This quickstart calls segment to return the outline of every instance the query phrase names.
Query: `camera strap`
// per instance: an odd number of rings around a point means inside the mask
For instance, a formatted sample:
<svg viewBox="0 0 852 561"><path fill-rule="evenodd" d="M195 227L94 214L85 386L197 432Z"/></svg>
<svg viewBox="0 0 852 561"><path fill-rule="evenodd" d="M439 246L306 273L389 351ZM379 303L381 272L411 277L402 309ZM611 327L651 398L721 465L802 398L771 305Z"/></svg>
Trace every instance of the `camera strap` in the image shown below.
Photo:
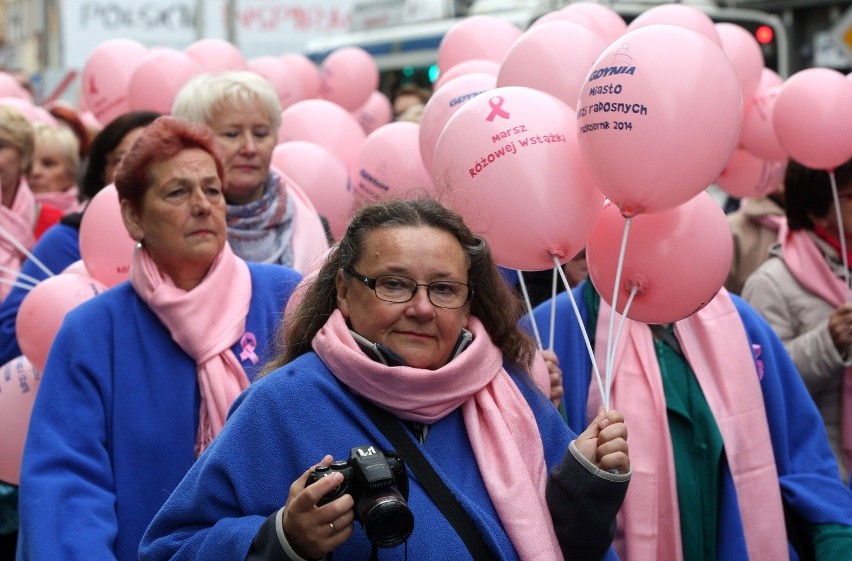
<svg viewBox="0 0 852 561"><path fill-rule="evenodd" d="M363 398L358 398L371 418L395 448L428 495L445 516L465 544L473 559L477 561L483 561L496 559L470 517L425 457L399 421L391 414Z"/></svg>

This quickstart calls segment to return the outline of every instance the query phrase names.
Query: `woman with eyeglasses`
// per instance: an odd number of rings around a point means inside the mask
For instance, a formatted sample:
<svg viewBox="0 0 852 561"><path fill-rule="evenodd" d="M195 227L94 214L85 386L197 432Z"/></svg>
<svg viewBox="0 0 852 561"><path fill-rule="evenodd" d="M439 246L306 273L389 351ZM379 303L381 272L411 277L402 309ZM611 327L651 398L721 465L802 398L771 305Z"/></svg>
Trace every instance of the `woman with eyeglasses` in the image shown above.
<svg viewBox="0 0 852 561"><path fill-rule="evenodd" d="M381 559L496 559L507 560L616 559L610 547L614 520L630 479L626 426L618 411L601 412L580 436L574 435L529 375L536 346L515 324L524 307L500 276L487 244L474 236L458 216L431 200L386 201L364 207L354 217L343 239L329 253L298 306L284 317L281 351L236 403L222 433L198 460L152 522L139 550L141 560L180 559L370 559L382 547ZM383 526L369 516L373 512L352 496L364 497L368 468L355 467L381 453L393 459L393 428L383 427L382 417L405 438L403 447L416 447L469 517L488 554L474 557L442 510L446 504L424 491L429 486L402 454L405 474L393 471L413 517L413 528L391 544L379 538L402 529L407 518L402 513ZM335 460L347 461L352 470L345 477Z"/></svg>

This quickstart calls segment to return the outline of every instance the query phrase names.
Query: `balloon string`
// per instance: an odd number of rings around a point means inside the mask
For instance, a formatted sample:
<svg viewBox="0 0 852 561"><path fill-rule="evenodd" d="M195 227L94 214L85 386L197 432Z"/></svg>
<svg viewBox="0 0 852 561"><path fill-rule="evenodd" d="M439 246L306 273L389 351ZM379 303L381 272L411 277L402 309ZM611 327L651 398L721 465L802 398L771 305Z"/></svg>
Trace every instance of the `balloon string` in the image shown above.
<svg viewBox="0 0 852 561"><path fill-rule="evenodd" d="M555 299L557 294L558 280L557 265L555 266L552 273L552 288L551 297L550 320L550 327L549 344L548 349L552 350L554 345L555 320L556 316L556 307ZM560 264L558 268L562 268Z"/></svg>
<svg viewBox="0 0 852 561"><path fill-rule="evenodd" d="M543 349L541 340L533 313L531 302L529 296L521 270L517 270L517 275L524 301L526 306L536 343L539 350Z"/></svg>
<svg viewBox="0 0 852 561"><path fill-rule="evenodd" d="M29 291L33 289L35 285L24 284L8 278L0 277L0 284L5 284L9 285Z"/></svg>
<svg viewBox="0 0 852 561"><path fill-rule="evenodd" d="M623 234L617 265L616 274L613 288L612 307L613 313L611 314L608 329L606 355L605 366L606 370L605 375L607 392L604 399L604 405L605 409L609 410L609 393L608 389L611 387L612 373L612 368L614 361L614 353L613 336L615 316L617 313L617 301L628 237L632 217L626 217Z"/></svg>
<svg viewBox="0 0 852 561"><path fill-rule="evenodd" d="M16 277L20 281L27 281L33 286L39 283L41 280L23 273L16 269L0 265L0 272L9 273L12 277Z"/></svg>
<svg viewBox="0 0 852 561"><path fill-rule="evenodd" d="M19 251L40 268L49 276L56 276L47 267L30 252L13 236L0 225L0 234L13 244Z"/></svg>
<svg viewBox="0 0 852 561"><path fill-rule="evenodd" d="M829 172L836 216L836 221L838 225L838 236L841 246L841 253L845 282L847 290L847 300L850 300L850 275L846 244L845 229L843 223L842 213L840 209L839 198L835 174L833 170Z"/></svg>
<svg viewBox="0 0 852 561"><path fill-rule="evenodd" d="M553 256L555 269L562 279L564 285L569 296L574 313L582 334L587 350L605 409L609 411L608 400L606 400L602 380L586 329L566 276L561 266L557 257Z"/></svg>

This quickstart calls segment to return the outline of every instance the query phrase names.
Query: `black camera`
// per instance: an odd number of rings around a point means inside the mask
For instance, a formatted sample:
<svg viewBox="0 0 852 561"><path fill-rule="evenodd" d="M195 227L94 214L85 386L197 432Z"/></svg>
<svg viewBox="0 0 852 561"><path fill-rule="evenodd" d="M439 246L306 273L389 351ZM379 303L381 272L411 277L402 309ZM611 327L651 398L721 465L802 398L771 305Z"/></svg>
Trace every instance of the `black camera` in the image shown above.
<svg viewBox="0 0 852 561"><path fill-rule="evenodd" d="M351 495L355 502L354 511L355 517L363 527L368 538L375 546L386 548L394 547L406 541L413 531L414 518L406 503L409 490L408 478L404 463L396 452L381 453L374 446L366 445L351 449L348 461L335 461L329 466L318 466L308 475L307 486L332 473L339 472L343 474L344 480L339 486L323 496L318 504L325 504L347 493Z"/></svg>

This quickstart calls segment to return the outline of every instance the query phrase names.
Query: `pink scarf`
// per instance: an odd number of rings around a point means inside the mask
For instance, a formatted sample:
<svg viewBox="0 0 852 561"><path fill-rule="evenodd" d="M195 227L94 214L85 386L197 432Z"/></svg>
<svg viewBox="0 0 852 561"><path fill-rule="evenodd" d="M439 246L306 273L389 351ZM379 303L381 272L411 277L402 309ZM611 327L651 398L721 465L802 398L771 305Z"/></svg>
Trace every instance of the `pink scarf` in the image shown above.
<svg viewBox="0 0 852 561"><path fill-rule="evenodd" d="M826 259L809 233L803 230L788 230L785 226L779 235L782 245L783 260L791 274L802 287L820 297L835 307L847 302L849 298L849 292L844 279L833 272ZM843 375L842 384L841 431L841 444L846 465L852 467L852 368L846 368Z"/></svg>
<svg viewBox="0 0 852 561"><path fill-rule="evenodd" d="M129 274L132 286L171 333L172 338L197 364L197 376L201 395L200 418L195 449L197 455L201 454L223 427L228 410L235 399L249 384L249 380L231 348L245 332L245 324L251 296L251 281L248 265L232 253L229 245L225 244L223 249L200 284L188 292L176 287L170 278L162 274L143 246L135 251Z"/></svg>
<svg viewBox="0 0 852 561"><path fill-rule="evenodd" d="M758 373L741 319L726 291L722 289L706 307L676 324L675 329L689 363L692 367L722 435L726 457L732 473L750 559L789 559L781 495ZM670 439L663 385L650 329L644 324L627 319L616 352L611 399L612 407L624 413L630 430L632 479L622 508L618 515L618 534L615 547L624 560L683 561L673 450ZM611 308L602 300L597 325L596 359L600 369L604 368L608 325ZM596 411L601 397L593 384L590 388L589 411Z"/></svg>
<svg viewBox="0 0 852 561"><path fill-rule="evenodd" d="M525 399L502 366L503 356L477 318L470 317L468 328L474 336L472 344L445 366L435 370L420 369L404 366L388 367L367 357L355 342L340 311L336 309L312 341L313 348L334 375L349 388L402 419L429 424L439 420L460 406L477 464L481 466L502 466L502 470L482 470L483 480L500 519L522 561L563 560L545 498L547 474L542 443L534 415Z"/></svg>
<svg viewBox="0 0 852 561"><path fill-rule="evenodd" d="M40 203L46 204L62 211L63 215L80 212L84 206L78 201L79 189L75 186L72 187L60 192L44 192L34 194L35 199Z"/></svg>
<svg viewBox="0 0 852 561"><path fill-rule="evenodd" d="M5 269L20 270L24 255L8 237L10 236L29 251L35 243L34 227L37 215L37 209L34 197L25 179L22 176L10 209L0 204L0 267L0 277L14 280L14 276ZM0 286L0 301L4 300L12 288L11 284L3 282Z"/></svg>

